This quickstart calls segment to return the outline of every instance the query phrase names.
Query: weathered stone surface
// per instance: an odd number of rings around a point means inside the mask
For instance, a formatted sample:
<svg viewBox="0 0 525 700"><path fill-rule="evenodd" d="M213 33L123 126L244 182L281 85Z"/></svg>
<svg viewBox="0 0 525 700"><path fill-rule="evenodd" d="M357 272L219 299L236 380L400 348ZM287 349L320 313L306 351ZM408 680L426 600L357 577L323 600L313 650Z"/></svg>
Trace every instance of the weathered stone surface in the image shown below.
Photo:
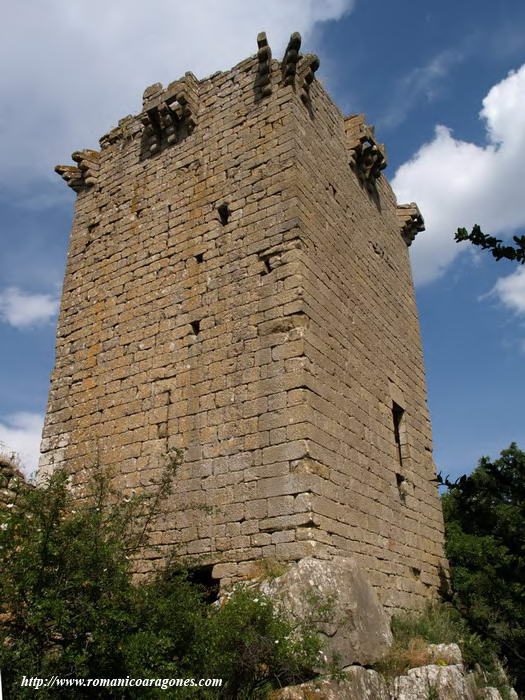
<svg viewBox="0 0 525 700"><path fill-rule="evenodd" d="M364 669L358 665L345 669L346 678L342 680L321 680L313 681L296 686L292 686L273 692L270 696L271 700L390 700L387 684L383 678L376 671Z"/></svg>
<svg viewBox="0 0 525 700"><path fill-rule="evenodd" d="M315 559L304 559L295 564L284 574L261 585L261 589L264 593L281 602L285 610L295 618L305 620L320 632L328 658L336 657L341 667L353 664L371 665L382 657L392 642L389 620L376 594L363 573L352 559L338 557L330 561Z"/></svg>
<svg viewBox="0 0 525 700"><path fill-rule="evenodd" d="M144 488L159 472L164 455L174 448L185 449L185 464L179 471L169 512L152 535L167 553L173 544L181 555L201 553L226 585L245 576L248 568L266 557L290 562L305 557L351 556L361 565L384 604L392 609L417 608L436 592L447 566L443 554L443 524L435 477L420 338L407 246L421 222L414 207L399 209L384 173L385 151L362 116L345 119L315 76L318 58L300 52L300 35L293 34L281 66L272 56L266 38L259 35L258 55L200 81L189 72L165 88L157 83L146 90L141 114L124 118L100 140L100 151L80 150L72 163L57 170L77 194L57 336L56 353L42 446L42 474L62 464L82 483L94 461L114 472L116 484L123 492ZM139 563L141 571L152 570L157 552Z"/></svg>
<svg viewBox="0 0 525 700"><path fill-rule="evenodd" d="M429 660L431 664L461 664L463 661L462 654L460 648L457 644L429 644L428 646Z"/></svg>
<svg viewBox="0 0 525 700"><path fill-rule="evenodd" d="M502 700L502 697L499 691L495 688L487 687L479 691L478 699L483 700Z"/></svg>
<svg viewBox="0 0 525 700"><path fill-rule="evenodd" d="M0 508L12 508L16 503L19 491L21 489L30 487L23 473L18 468L14 461L6 456L0 454Z"/></svg>
<svg viewBox="0 0 525 700"><path fill-rule="evenodd" d="M364 669L360 666L352 666L344 669L345 678L338 681L320 678L296 686L292 686L275 691L270 695L272 700L427 700L431 697L441 700L501 700L501 695L497 689L489 687L482 688L477 685L472 674L466 674L462 665L458 664L446 667L430 665L410 670L407 675L398 677L389 683L376 671ZM517 700L517 695L512 688L510 694L513 699Z"/></svg>
<svg viewBox="0 0 525 700"><path fill-rule="evenodd" d="M406 675L398 677L392 682L392 700L427 700L429 696L429 691L434 690L439 700L475 700L475 695L472 687L468 683L461 664L446 666L431 665L410 669Z"/></svg>

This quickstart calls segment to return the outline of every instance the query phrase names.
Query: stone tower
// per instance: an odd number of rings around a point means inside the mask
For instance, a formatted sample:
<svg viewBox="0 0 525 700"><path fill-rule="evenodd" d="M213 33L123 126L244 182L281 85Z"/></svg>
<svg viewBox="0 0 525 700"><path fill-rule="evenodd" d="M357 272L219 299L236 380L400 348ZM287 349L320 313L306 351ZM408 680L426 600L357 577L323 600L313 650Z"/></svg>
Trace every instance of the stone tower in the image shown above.
<svg viewBox="0 0 525 700"><path fill-rule="evenodd" d="M314 76L320 62L316 56L299 53L301 36L293 34L282 60L273 60L264 33L258 36L258 55L200 81L191 72L164 88L158 83L145 90L142 113L125 118L100 140L101 149L74 152L75 165L55 169L77 193L57 337L56 357L42 446L41 473L64 464L80 482L95 459L114 470L121 491L144 488L160 470L163 456L175 447L186 451L168 516L153 538L161 547L178 543L180 553L202 555L213 577L224 582L251 575L264 557L287 561L341 554L356 557L387 607L411 608L436 591L443 562L443 522L435 481L419 328L407 248L424 223L415 204L399 206L383 174L386 152L360 114L344 117Z"/></svg>

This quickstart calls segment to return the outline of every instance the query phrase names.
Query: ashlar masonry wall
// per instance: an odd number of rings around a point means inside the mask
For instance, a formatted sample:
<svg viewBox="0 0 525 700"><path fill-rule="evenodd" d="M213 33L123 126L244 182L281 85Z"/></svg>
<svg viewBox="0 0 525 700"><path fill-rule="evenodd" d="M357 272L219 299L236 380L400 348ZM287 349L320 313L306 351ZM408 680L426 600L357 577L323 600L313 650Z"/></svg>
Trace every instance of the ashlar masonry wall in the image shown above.
<svg viewBox="0 0 525 700"><path fill-rule="evenodd" d="M442 518L435 483L421 346L406 246L423 224L415 204L399 207L382 173L386 155L360 114L345 119L315 78L318 57L299 54L300 36L293 34L282 61L275 61L262 33L257 56L199 82L190 72L164 89L158 84L146 89L142 114L124 119L101 140L101 150L74 152L75 166L57 166L57 171L78 194L66 271L50 394L42 447L41 474L63 465L82 483L94 461L112 470L122 492L147 488L172 448L185 449L169 511L153 537L163 551L176 544L181 555L201 555L223 583L254 574L263 558L285 560L351 554L362 563L387 606L411 608L435 592L444 567ZM158 553L146 551L140 570L148 571Z"/></svg>

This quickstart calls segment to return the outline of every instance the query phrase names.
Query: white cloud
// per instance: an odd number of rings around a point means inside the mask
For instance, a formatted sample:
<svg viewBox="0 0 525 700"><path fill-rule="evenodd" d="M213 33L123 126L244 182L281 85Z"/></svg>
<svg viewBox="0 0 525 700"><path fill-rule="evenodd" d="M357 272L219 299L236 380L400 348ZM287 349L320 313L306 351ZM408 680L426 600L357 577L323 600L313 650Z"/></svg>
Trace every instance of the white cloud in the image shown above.
<svg viewBox="0 0 525 700"><path fill-rule="evenodd" d="M187 3L174 0L91 0L87 2L65 2L61 0L25 0L4 6L0 28L0 64L7 68L1 72L0 142L2 153L0 176L6 186L31 193L31 181L37 177L57 177L51 172L56 163L69 163L71 151L81 148L98 146L98 139L128 113L140 111L143 89L156 81L166 84L190 70L200 78L216 70L228 68L256 51L256 34L262 30L267 31L275 58L280 56L291 31L301 31L307 43L318 23L339 18L352 8L354 0L203 0Z"/></svg>
<svg viewBox="0 0 525 700"><path fill-rule="evenodd" d="M43 426L44 418L41 413L18 412L5 417L0 423L0 451L9 456L13 453L19 458L22 470L29 476L34 473L38 465L41 435Z"/></svg>
<svg viewBox="0 0 525 700"><path fill-rule="evenodd" d="M487 144L483 146L455 139L448 127L438 126L432 141L422 146L412 159L398 169L392 182L399 202L417 201L425 218L427 231L418 236L412 248L412 260L416 283L426 283L440 277L462 249L470 249L470 244L460 246L454 242L454 233L458 227L470 228L478 222L484 232L504 236L525 224L525 208L523 204L523 183L525 179L525 64L492 88L484 99L480 117L486 121Z"/></svg>
<svg viewBox="0 0 525 700"><path fill-rule="evenodd" d="M509 275L498 279L492 291L499 299L503 303L510 309L520 314L525 314L525 267L521 266L515 271Z"/></svg>
<svg viewBox="0 0 525 700"><path fill-rule="evenodd" d="M58 300L48 294L35 294L27 293L16 287L9 287L0 293L0 320L13 326L19 328L26 328L44 324L50 321L57 313L59 304Z"/></svg>

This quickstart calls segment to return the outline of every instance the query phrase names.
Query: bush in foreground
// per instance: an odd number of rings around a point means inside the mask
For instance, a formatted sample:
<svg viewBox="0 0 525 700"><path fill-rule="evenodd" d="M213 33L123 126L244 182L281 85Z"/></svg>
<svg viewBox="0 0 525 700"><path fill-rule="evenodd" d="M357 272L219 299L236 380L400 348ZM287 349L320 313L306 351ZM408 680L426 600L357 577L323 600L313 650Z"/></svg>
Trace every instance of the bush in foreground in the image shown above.
<svg viewBox="0 0 525 700"><path fill-rule="evenodd" d="M224 606L207 604L204 591L192 581L187 570L172 563L138 585L133 582L132 561L148 543L148 534L157 516L161 514L181 455L176 455L148 494L122 500L112 491L108 477L96 472L83 499L73 498L66 472L56 471L44 486L20 490L15 507L0 510L0 667L8 697L30 697L35 689L20 687L21 676L105 678L188 678L223 678L223 689L141 689L141 697L210 697L239 698L263 696L270 688L299 682L309 677L309 669L318 664L320 647L316 635L300 629L275 609L265 597L250 590L238 590ZM64 689L40 690L39 697L136 697L136 689Z"/></svg>
<svg viewBox="0 0 525 700"><path fill-rule="evenodd" d="M428 644L457 644L460 648L465 666L472 671L477 670L479 688L486 686L496 687L504 700L510 700L510 687L509 682L495 654L494 646L488 641L483 639L469 628L468 624L454 607L448 604L436 603L428 606L421 612L395 615L392 619L393 645L383 660L376 665L377 670L389 678L405 674L409 669L433 663L428 648Z"/></svg>
<svg viewBox="0 0 525 700"><path fill-rule="evenodd" d="M520 692L525 694L525 454L513 442L508 449L502 451L499 459L482 458L478 466L470 475L462 477L455 482L443 480L449 490L442 498L446 532L446 552L450 562L452 590L451 602L467 621L469 629L488 641L500 658L505 660Z"/></svg>

